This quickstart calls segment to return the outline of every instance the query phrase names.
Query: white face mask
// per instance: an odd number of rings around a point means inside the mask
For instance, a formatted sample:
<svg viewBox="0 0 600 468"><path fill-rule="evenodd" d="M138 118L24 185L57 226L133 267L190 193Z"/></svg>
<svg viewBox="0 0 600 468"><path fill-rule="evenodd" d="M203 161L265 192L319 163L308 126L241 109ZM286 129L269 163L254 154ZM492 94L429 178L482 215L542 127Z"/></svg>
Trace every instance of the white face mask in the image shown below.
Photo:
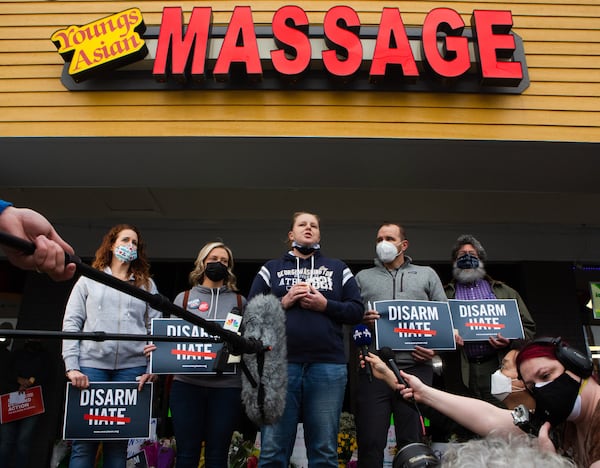
<svg viewBox="0 0 600 468"><path fill-rule="evenodd" d="M512 379L504 374L499 369L491 375L491 394L500 401L504 401L512 392Z"/></svg>
<svg viewBox="0 0 600 468"><path fill-rule="evenodd" d="M394 244L388 241L380 241L376 246L376 252L377 256L384 264L391 263L400 253L397 248Z"/></svg>

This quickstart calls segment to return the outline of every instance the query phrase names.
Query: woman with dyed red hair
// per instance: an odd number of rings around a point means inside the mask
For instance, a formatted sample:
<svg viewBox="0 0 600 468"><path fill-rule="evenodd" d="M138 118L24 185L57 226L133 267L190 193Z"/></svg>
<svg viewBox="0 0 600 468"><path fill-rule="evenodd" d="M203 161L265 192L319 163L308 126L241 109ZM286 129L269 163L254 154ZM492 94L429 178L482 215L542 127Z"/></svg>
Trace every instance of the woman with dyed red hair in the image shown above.
<svg viewBox="0 0 600 468"><path fill-rule="evenodd" d="M538 439L541 450L557 451L549 435L550 431L561 424L562 434L559 452L570 455L581 467L600 468L600 386L591 376L591 360L585 355L561 342L560 338L548 338L534 341L524 347L517 356L517 367L520 378L536 401L536 410L531 419L534 424L540 423ZM485 436L493 432L497 434L520 433L521 429L517 426L511 410L499 408L484 401L452 394L425 385L417 377L401 372L409 387L401 385L393 373L378 356L371 354L365 359L371 363L373 374L401 392L403 397L432 407L479 435Z"/></svg>

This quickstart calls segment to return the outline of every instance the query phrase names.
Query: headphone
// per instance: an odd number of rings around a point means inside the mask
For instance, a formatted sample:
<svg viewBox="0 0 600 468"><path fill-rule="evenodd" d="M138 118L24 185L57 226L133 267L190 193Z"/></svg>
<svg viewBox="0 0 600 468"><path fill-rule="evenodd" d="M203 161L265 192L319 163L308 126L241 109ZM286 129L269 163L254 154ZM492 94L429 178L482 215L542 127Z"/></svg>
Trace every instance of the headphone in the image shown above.
<svg viewBox="0 0 600 468"><path fill-rule="evenodd" d="M533 340L530 344L549 344L553 346L555 355L558 361L568 370L582 378L587 378L591 376L593 369L593 363L589 356L580 352L580 351L563 343L561 337L545 337Z"/></svg>

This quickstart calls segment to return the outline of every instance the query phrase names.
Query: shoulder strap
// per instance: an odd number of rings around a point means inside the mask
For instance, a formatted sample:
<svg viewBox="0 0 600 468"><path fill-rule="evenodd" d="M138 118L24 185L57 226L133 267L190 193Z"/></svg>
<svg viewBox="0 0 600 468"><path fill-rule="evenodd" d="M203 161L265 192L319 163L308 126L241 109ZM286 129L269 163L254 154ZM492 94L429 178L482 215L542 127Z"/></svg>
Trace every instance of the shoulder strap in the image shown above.
<svg viewBox="0 0 600 468"><path fill-rule="evenodd" d="M186 311L187 309L187 304L189 299L190 291L192 290L186 290L184 294L182 306Z"/></svg>

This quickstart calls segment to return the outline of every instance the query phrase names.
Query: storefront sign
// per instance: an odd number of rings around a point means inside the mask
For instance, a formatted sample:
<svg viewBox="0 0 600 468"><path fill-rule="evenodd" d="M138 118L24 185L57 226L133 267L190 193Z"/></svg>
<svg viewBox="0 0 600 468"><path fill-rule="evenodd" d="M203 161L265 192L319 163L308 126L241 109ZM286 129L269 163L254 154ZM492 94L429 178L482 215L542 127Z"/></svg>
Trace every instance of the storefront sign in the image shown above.
<svg viewBox="0 0 600 468"><path fill-rule="evenodd" d="M183 21L183 10L179 7L164 7L160 27L145 29L140 10L134 8L80 27L72 26L54 33L51 38L66 61L63 83L71 90L117 89L324 89L520 93L529 85L522 39L512 32L512 12L505 10L473 10L468 29L460 14L449 8L435 8L427 14L421 28L406 28L399 8L383 8L378 25L362 25L357 12L349 6L335 6L326 12L321 25L311 25L302 7L289 5L282 7L274 13L270 26L255 26L251 6L238 6L233 9L229 24L222 26L212 24L212 7L193 7L187 26Z"/></svg>

